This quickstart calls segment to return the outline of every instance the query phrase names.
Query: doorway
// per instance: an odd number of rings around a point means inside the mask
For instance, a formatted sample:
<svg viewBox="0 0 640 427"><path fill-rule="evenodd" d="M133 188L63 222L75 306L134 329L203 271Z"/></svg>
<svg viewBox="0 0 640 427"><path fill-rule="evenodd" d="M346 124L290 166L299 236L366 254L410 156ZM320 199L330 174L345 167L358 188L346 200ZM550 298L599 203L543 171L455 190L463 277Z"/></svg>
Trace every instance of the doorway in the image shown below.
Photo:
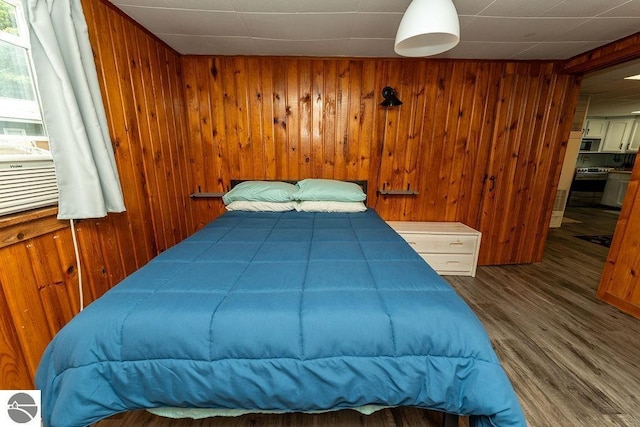
<svg viewBox="0 0 640 427"><path fill-rule="evenodd" d="M615 228L606 219L607 215L614 215L620 211L631 172L635 163L637 150L640 145L640 58L590 73L584 76L580 94L582 99L587 99L587 104L582 135L582 139L575 163L573 178L566 205L565 215L571 220L571 215L580 217L586 211L594 214L593 222L600 218L612 235Z"/></svg>
<svg viewBox="0 0 640 427"><path fill-rule="evenodd" d="M625 312L640 318L640 295L639 280L634 273L638 267L639 255L637 249L633 244L634 239L625 237L637 235L640 225L639 217L640 209L637 180L639 166L634 162L625 166L632 171L626 171L632 179L626 197L621 198L619 218L614 227L611 249L606 248L605 262L597 293L598 297ZM634 137L634 132L639 133L640 103L640 81L624 79L628 77L640 74L640 59L586 74L581 92L590 94L590 102L586 117L607 118L616 126L616 134L621 140L617 144L621 152L609 153L619 158L631 152L637 152L640 139ZM611 152L614 145L608 141L605 133L602 143ZM619 123L624 120L630 120L631 127L627 132ZM584 63L582 68L576 67L572 71L589 71L589 63ZM609 55L609 64L619 60L614 55ZM570 209L566 217L574 219L569 215L580 216ZM632 55L640 56L640 49L636 49ZM632 52L626 52L626 58L631 57ZM611 208L611 212L618 213L618 209Z"/></svg>

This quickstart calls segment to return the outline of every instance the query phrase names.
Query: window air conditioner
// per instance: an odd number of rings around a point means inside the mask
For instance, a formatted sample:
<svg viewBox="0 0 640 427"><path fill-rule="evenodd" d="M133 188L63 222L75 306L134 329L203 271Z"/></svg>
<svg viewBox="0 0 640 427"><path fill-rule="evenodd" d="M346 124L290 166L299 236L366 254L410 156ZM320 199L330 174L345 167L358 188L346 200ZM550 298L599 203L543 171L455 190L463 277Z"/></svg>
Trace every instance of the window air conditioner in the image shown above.
<svg viewBox="0 0 640 427"><path fill-rule="evenodd" d="M0 147L0 215L3 215L56 204L58 200L58 191L52 158L48 151L36 147L10 146Z"/></svg>

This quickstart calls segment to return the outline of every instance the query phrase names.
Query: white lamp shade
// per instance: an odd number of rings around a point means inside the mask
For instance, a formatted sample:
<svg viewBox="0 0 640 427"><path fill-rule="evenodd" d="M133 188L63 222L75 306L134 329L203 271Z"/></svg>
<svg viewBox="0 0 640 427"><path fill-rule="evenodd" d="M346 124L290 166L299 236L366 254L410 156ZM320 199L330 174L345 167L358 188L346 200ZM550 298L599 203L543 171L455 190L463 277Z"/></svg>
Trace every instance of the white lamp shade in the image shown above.
<svg viewBox="0 0 640 427"><path fill-rule="evenodd" d="M449 50L457 45L460 39L459 35L460 31L457 12L451 0L413 0L407 9L402 19L397 32L394 49L397 54L409 57L421 57L435 55Z"/></svg>

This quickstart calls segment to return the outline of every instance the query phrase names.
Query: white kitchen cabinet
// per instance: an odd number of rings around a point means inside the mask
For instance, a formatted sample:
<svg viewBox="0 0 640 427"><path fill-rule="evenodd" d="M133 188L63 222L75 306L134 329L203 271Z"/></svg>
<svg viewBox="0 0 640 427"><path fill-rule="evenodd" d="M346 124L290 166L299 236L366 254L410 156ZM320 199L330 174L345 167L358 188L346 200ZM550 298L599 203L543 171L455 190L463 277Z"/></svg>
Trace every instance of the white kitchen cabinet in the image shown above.
<svg viewBox="0 0 640 427"><path fill-rule="evenodd" d="M589 119L588 117L585 127L583 135L584 138L604 138L607 128L608 121L604 119Z"/></svg>
<svg viewBox="0 0 640 427"><path fill-rule="evenodd" d="M409 243L416 252L440 275L456 275L475 276L481 237L480 232L459 222L428 222L406 221L388 221L387 223L405 240Z"/></svg>
<svg viewBox="0 0 640 427"><path fill-rule="evenodd" d="M630 171L613 171L608 174L607 181L602 195L601 204L612 207L620 208L623 204L624 199L630 179L631 173Z"/></svg>
<svg viewBox="0 0 640 427"><path fill-rule="evenodd" d="M640 119L636 119L633 128L631 136L629 142L627 146L626 152L638 152L640 145Z"/></svg>
<svg viewBox="0 0 640 427"><path fill-rule="evenodd" d="M603 141L600 148L600 152L624 152L627 145L630 139L635 122L635 118L621 118L617 119L612 119L608 120L608 123Z"/></svg>

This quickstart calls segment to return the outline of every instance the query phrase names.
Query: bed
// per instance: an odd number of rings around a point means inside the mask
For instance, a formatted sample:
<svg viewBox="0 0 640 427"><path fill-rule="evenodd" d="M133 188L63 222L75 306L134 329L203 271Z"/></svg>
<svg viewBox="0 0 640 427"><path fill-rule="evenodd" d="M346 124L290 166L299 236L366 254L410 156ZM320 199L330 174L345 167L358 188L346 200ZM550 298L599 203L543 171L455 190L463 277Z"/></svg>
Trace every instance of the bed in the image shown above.
<svg viewBox="0 0 640 427"><path fill-rule="evenodd" d="M115 413L142 408L209 408L248 411L314 412L350 408L412 406L469 416L471 426L525 426L525 419L513 389L478 318L443 278L437 275L372 209L357 212L251 211L229 211L177 245L164 252L87 307L58 333L45 351L36 376L37 387L41 390L44 426L61 427L86 426Z"/></svg>

